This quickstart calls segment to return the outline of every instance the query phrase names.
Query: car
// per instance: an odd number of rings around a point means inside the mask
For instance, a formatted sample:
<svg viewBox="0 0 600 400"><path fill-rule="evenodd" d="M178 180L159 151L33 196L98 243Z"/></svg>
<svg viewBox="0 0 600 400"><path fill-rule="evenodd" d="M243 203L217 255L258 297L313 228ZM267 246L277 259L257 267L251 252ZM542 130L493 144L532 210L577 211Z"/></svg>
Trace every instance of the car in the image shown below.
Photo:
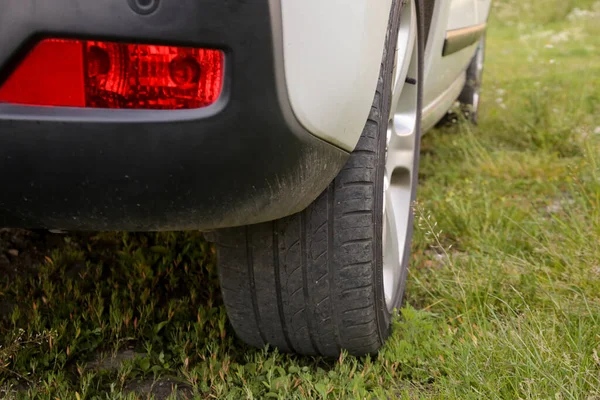
<svg viewBox="0 0 600 400"><path fill-rule="evenodd" d="M389 336L394 312L401 304L407 278L421 134L434 126L458 100L476 122L484 57L486 24L492 0L117 0L64 2L60 0L1 0L0 23L0 226L71 231L125 230L130 231L201 230L216 244L222 295L233 329L244 342L257 347L269 345L285 352L335 357L344 349L354 355L375 354Z"/></svg>

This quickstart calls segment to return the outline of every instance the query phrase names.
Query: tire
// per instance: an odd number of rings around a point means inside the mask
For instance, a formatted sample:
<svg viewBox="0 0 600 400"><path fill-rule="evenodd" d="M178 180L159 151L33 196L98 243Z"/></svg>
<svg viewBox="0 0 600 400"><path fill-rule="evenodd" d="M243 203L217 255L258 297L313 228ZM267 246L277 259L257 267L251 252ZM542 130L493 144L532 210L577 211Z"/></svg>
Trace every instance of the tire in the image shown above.
<svg viewBox="0 0 600 400"><path fill-rule="evenodd" d="M480 94L483 76L483 68L485 56L485 33L481 38L477 49L466 71L466 81L458 100L461 104L462 112L469 121L476 125L478 121L478 117Z"/></svg>
<svg viewBox="0 0 600 400"><path fill-rule="evenodd" d="M377 89L369 116L357 146L344 168L324 192L308 207L300 213L271 222L217 231L215 236L222 293L230 321L238 336L246 343L256 347L271 345L285 352L336 357L343 348L353 355L375 354L389 336L392 313L384 298L382 263L383 176L386 159L386 140L397 35L402 0L393 3ZM423 54L423 43L418 39L418 52L417 106L421 110ZM406 270L409 257L406 251L401 265L403 269L399 294L394 301L395 308L400 305L406 278ZM423 38L422 9L416 1L418 38ZM410 219L405 247L409 249L412 232L412 212ZM415 130L420 131L420 110ZM416 170L412 183L416 186Z"/></svg>

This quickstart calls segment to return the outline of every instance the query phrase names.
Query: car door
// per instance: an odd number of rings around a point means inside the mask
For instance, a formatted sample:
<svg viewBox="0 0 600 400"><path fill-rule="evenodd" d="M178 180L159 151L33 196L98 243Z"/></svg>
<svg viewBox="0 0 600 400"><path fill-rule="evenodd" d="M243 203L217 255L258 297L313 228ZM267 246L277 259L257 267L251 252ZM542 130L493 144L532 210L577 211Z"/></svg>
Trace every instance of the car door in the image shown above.
<svg viewBox="0 0 600 400"><path fill-rule="evenodd" d="M425 73L423 127L427 130L441 118L451 103L458 97L465 80L465 71L477 47L477 42L464 44L449 50L445 47L449 36L475 29L480 29L482 25L486 23L490 8L491 0L437 0L433 10L431 26L429 30L428 42L425 57Z"/></svg>

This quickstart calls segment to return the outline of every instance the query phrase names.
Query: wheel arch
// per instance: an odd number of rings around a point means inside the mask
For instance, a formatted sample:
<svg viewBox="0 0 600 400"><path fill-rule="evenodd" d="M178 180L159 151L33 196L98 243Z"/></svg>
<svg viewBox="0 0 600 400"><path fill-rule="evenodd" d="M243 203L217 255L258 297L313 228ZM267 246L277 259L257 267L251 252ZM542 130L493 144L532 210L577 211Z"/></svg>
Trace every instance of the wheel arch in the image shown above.
<svg viewBox="0 0 600 400"><path fill-rule="evenodd" d="M272 19L281 21L281 53L283 64L283 79L287 96L295 118L312 134L345 150L351 151L355 148L369 113L379 74L392 0L354 0L350 2L343 0L270 0Z"/></svg>

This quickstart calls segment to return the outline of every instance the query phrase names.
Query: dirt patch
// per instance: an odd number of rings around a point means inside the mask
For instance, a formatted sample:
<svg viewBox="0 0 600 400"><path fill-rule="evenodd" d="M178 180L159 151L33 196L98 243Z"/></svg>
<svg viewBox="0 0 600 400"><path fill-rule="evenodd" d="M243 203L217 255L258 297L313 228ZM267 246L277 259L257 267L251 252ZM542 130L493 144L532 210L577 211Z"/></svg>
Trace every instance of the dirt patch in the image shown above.
<svg viewBox="0 0 600 400"><path fill-rule="evenodd" d="M126 349L128 350L123 350L111 355L105 356L98 354L97 358L86 365L87 369L98 370L110 371L114 371L119 369L123 362L134 360L136 357L143 358L148 356L144 353L137 353L130 349Z"/></svg>
<svg viewBox="0 0 600 400"><path fill-rule="evenodd" d="M64 245L64 235L54 234L47 231L33 231L22 229L0 228L0 283L9 285L18 276L22 278L36 274L40 265L46 256L50 255L53 249L59 248ZM13 312L15 305L13 300L7 297L0 295L0 320L9 317Z"/></svg>
<svg viewBox="0 0 600 400"><path fill-rule="evenodd" d="M32 231L21 229L0 228L0 275L9 280L12 279L17 275L23 276L28 274L35 273L39 265L52 250L63 245L63 235L55 234L45 231Z"/></svg>
<svg viewBox="0 0 600 400"><path fill-rule="evenodd" d="M154 381L155 380L139 380L131 382L125 387L125 392L132 392L138 394L138 395L151 396L157 400L163 400L168 398L175 393L175 398L179 400L193 399L193 392L190 386L169 378L165 378Z"/></svg>

